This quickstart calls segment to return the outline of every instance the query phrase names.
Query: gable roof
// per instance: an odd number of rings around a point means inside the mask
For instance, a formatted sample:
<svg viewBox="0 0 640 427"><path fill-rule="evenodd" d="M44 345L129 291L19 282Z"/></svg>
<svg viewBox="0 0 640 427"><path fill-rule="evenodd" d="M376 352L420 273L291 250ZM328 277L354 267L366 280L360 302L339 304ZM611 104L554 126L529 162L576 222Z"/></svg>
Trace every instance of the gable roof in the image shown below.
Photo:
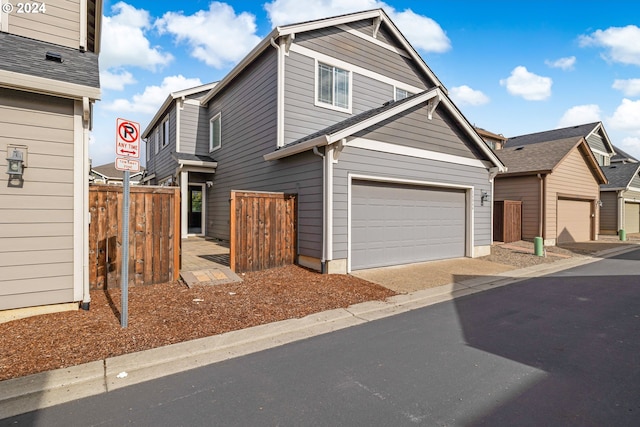
<svg viewBox="0 0 640 427"><path fill-rule="evenodd" d="M582 147L582 152L587 156L587 160L601 184L606 182L606 178L588 146L583 136L574 136L566 138L503 148L495 152L509 170L501 176L524 175L531 175L541 173L547 174L553 172L556 168L570 153L573 149Z"/></svg>
<svg viewBox="0 0 640 427"><path fill-rule="evenodd" d="M214 88L218 82L210 83L190 88L170 93L160 108L146 127L142 134L142 138L147 138L150 132L161 118L165 115L167 110L175 99L193 95L202 92L202 93L207 92Z"/></svg>
<svg viewBox="0 0 640 427"><path fill-rule="evenodd" d="M91 52L86 52L8 33L0 32L0 72L16 75L25 75L30 76L48 81L47 93L55 93L63 96L69 93L65 88L74 87L81 91L88 92L82 96L89 96L97 100L100 96L100 89L98 59L98 55ZM59 54L63 62L54 61L46 59L48 53ZM64 87L56 87L50 80L65 83Z"/></svg>
<svg viewBox="0 0 640 427"><path fill-rule="evenodd" d="M608 181L608 184L602 185L601 190L606 191L623 190L628 189L633 179L640 171L640 163L631 163L623 164L618 164L601 167Z"/></svg>
<svg viewBox="0 0 640 427"><path fill-rule="evenodd" d="M97 166L91 168L91 172L95 173L105 178L109 179L124 180L124 171L118 170L115 166L115 162ZM132 178L138 175L142 175L145 169L142 165L139 172L131 173L130 178Z"/></svg>
<svg viewBox="0 0 640 427"><path fill-rule="evenodd" d="M624 151L618 147L614 146L614 151L615 149L616 154L610 158L611 163L623 162L634 163L638 163L638 159L637 159Z"/></svg>
<svg viewBox="0 0 640 427"><path fill-rule="evenodd" d="M584 137L586 141L590 135L601 131L604 136L605 145L607 145L610 153L615 153L614 148L605 131L602 122L594 122L585 124L533 133L508 138L506 142L506 146L511 147L522 146L532 144L536 144L542 142L577 137Z"/></svg>
<svg viewBox="0 0 640 427"><path fill-rule="evenodd" d="M495 154L485 143L475 130L444 92L437 87L395 102L390 102L380 107L375 108L356 115L302 138L263 156L265 160L275 160L306 151L312 148L336 143L359 132L421 104L428 102L433 102L432 106L433 110L442 104L461 127L469 136L472 141L499 171L506 171L504 165Z"/></svg>
<svg viewBox="0 0 640 427"><path fill-rule="evenodd" d="M421 57L382 9L374 9L367 11L359 12L283 26L276 27L246 56L201 100L203 105L208 103L217 93L221 91L230 83L262 53L267 49L271 47L275 40L284 36L293 36L297 33L315 30L328 27L345 24L367 19L376 19L385 24L414 61L420 70L433 82L434 86L442 87L446 94L447 90Z"/></svg>

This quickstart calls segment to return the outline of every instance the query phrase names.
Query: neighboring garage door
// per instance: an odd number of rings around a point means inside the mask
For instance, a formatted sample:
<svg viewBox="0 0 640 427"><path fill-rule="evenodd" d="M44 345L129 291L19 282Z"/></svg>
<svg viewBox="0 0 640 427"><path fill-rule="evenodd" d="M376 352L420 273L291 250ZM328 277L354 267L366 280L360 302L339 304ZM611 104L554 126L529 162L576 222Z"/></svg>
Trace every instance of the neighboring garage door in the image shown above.
<svg viewBox="0 0 640 427"><path fill-rule="evenodd" d="M454 190L429 187L354 180L352 186L351 243L351 270L465 256L466 228L466 195L464 190Z"/></svg>
<svg viewBox="0 0 640 427"><path fill-rule="evenodd" d="M636 203L631 203L625 202L625 224L624 228L626 233L640 233L640 204Z"/></svg>
<svg viewBox="0 0 640 427"><path fill-rule="evenodd" d="M557 242L560 243L587 241L591 240L591 201L560 199L558 201L557 224Z"/></svg>

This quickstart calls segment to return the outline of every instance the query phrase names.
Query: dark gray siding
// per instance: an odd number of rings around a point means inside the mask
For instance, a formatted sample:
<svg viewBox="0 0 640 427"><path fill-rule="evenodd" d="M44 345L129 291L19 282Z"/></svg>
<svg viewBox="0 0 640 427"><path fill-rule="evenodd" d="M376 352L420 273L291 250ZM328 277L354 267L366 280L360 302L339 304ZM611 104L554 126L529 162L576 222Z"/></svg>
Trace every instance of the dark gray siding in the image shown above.
<svg viewBox="0 0 640 427"><path fill-rule="evenodd" d="M159 152L155 154L155 147L156 129L161 127L164 120L165 115L159 120L157 125L153 130L149 138L151 142L148 147L151 149L149 159L147 163L147 169L149 174L156 173L156 179L150 183L155 184L168 176L175 175L177 164L172 155L175 151L176 143L176 108L174 103L171 107L168 113L169 119L169 144L163 148L161 143L158 142Z"/></svg>
<svg viewBox="0 0 640 427"><path fill-rule="evenodd" d="M470 158L475 158L479 156L478 149L473 145L465 145L465 139L461 132L446 112L441 112L438 108L434 113L432 119L428 119L426 103L420 105L408 110L397 117L394 117L355 135L359 137L381 141L455 155Z"/></svg>
<svg viewBox="0 0 640 427"><path fill-rule="evenodd" d="M334 168L334 216L333 220L334 228L334 242L333 259L340 259L347 258L348 202L348 173L362 174L379 177L416 180L440 183L475 186L474 246L490 245L491 241L490 230L491 211L489 202L480 207L480 190L490 190L490 184L488 180L488 173L486 169L385 153L350 147L346 146Z"/></svg>
<svg viewBox="0 0 640 427"><path fill-rule="evenodd" d="M315 89L314 85L315 67L314 59L299 54L291 51L286 61L285 72L286 77L285 92L285 144L292 142L348 118L351 114L320 107L314 106ZM385 102L393 99L394 93L393 86L354 73L353 80L352 113L357 114L380 106Z"/></svg>
<svg viewBox="0 0 640 427"><path fill-rule="evenodd" d="M196 105L185 103L183 108L180 112L180 118L181 122L180 131L180 153L201 154L208 155L209 128L208 119L208 110L204 107Z"/></svg>
<svg viewBox="0 0 640 427"><path fill-rule="evenodd" d="M347 32L336 27L332 27L296 35L295 43L310 49L359 66L402 82L408 84L426 89L431 88L432 84L424 80L413 64L412 60Z"/></svg>
<svg viewBox="0 0 640 427"><path fill-rule="evenodd" d="M211 154L218 163L212 186L207 192L207 232L209 236L225 240L229 240L229 200L231 190L274 191L298 194L298 242L300 254L320 258L322 249L322 159L308 152L288 158L270 162L265 161L262 156L276 150L277 104L277 58L275 50L269 49L264 53L227 88L209 103L207 119L221 111L222 123L222 147Z"/></svg>
<svg viewBox="0 0 640 427"><path fill-rule="evenodd" d="M618 208L617 191L607 191L605 192L600 192L600 198L602 202L602 206L600 209L600 232L604 234L608 234L616 232L617 230Z"/></svg>

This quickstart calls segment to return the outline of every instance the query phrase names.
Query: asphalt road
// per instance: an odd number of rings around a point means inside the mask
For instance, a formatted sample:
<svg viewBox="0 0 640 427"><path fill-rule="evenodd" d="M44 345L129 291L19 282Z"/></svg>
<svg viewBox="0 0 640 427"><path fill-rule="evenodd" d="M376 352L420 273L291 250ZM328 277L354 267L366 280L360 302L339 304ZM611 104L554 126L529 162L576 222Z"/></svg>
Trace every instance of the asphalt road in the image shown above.
<svg viewBox="0 0 640 427"><path fill-rule="evenodd" d="M473 295L254 354L0 421L1 426L137 425L150 426L400 426L408 425L447 426L485 425L490 426L640 426L640 249L570 270Z"/></svg>

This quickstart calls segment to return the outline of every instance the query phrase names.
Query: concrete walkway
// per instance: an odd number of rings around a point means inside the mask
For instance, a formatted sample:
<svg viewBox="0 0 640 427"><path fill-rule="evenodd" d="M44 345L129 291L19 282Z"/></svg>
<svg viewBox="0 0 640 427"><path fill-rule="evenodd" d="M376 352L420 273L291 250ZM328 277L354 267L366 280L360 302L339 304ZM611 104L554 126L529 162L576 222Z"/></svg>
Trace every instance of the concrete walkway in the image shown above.
<svg viewBox="0 0 640 427"><path fill-rule="evenodd" d="M115 357L80 365L0 382L0 415L7 417L89 396L108 392L142 382L259 351L416 309L475 293L508 285L530 278L551 274L570 268L594 262L604 258L638 249L639 245L629 245L597 253L590 257L578 257L488 276L470 279L392 297L385 301L375 301L356 304L344 309L337 309L314 314L303 318L286 320L135 353Z"/></svg>
<svg viewBox="0 0 640 427"><path fill-rule="evenodd" d="M190 237L182 240L182 266L180 274L183 281L190 287L197 285L213 285L243 281L230 268L230 252L228 244L218 241L201 237Z"/></svg>

